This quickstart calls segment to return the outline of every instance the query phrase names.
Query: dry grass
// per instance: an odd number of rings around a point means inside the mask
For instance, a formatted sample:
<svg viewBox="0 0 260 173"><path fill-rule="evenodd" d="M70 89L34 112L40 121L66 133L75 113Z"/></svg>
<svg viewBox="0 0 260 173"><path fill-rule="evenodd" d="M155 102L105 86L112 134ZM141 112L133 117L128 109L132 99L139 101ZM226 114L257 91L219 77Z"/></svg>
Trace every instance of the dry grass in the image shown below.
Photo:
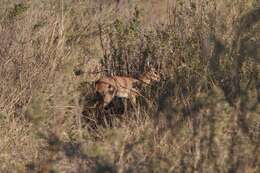
<svg viewBox="0 0 260 173"><path fill-rule="evenodd" d="M240 172L253 173L260 172L260 122L259 43L260 9L258 0L223 1L157 0L143 1L139 0L123 1L108 0L98 1L90 0L28 1L16 0L10 1L0 0L0 147L0 172L72 172L209 172ZM101 76L114 74L137 75L146 70L150 65L156 68L163 74L163 80L153 86L140 89L149 102L142 98L138 99L140 114L132 109L122 110L122 99L116 99L107 110L99 110L91 108L94 103L93 82Z"/></svg>

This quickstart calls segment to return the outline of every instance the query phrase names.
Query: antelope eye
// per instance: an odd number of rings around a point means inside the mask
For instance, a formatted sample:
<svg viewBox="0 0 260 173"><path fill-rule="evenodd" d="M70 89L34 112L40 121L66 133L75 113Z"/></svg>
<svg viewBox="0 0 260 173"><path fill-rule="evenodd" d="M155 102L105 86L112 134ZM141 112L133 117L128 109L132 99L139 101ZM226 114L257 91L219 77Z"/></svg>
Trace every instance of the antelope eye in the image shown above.
<svg viewBox="0 0 260 173"><path fill-rule="evenodd" d="M113 88L112 85L109 85L108 88L111 89Z"/></svg>

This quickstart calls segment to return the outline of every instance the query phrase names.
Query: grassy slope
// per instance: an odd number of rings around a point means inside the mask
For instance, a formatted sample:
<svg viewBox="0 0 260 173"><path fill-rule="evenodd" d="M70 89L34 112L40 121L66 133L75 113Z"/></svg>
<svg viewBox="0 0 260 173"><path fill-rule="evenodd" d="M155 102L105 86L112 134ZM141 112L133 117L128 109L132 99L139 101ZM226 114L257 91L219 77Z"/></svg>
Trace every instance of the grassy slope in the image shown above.
<svg viewBox="0 0 260 173"><path fill-rule="evenodd" d="M118 5L113 0L98 2L93 0L71 1L44 1L36 0L23 2L19 0L11 1L0 0L0 80L0 127L0 172L153 172L259 172L260 157L259 145L260 141L259 78L259 24L247 19L249 25L243 26L243 17L255 7L258 1L252 0L236 1L201 1L195 2L187 0L178 1L156 0L143 1L139 0L121 1ZM147 69L147 62L159 68L165 79L153 87L145 87L142 92L153 106L149 107L140 97L140 114L130 110L119 116L90 109L93 96L92 82L105 73L116 74L137 74ZM113 127L108 127L102 123L96 124L100 119L100 115L102 120L106 119ZM83 75L75 76L73 72L76 68L85 71ZM217 44L218 40L226 49L221 52ZM92 73L97 70L105 69L109 72ZM240 42L244 52L239 52Z"/></svg>

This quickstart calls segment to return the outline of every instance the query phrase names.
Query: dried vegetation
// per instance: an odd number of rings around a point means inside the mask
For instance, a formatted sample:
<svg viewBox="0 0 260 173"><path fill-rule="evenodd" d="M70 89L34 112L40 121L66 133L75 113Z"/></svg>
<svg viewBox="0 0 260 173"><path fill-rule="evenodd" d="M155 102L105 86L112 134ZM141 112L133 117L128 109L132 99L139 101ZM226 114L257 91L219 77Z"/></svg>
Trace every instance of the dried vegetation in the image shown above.
<svg viewBox="0 0 260 173"><path fill-rule="evenodd" d="M260 171L260 64L260 0L159 0L116 0L46 0L12 1L0 0L0 152L0 172L10 173L33 172L41 173L50 172L198 172L256 173ZM105 110L92 109L95 99L93 91L93 82L103 75L139 75L150 67L156 68L162 73L163 81L140 89L145 98L138 98L138 112L130 106L124 111L122 99L117 99Z"/></svg>

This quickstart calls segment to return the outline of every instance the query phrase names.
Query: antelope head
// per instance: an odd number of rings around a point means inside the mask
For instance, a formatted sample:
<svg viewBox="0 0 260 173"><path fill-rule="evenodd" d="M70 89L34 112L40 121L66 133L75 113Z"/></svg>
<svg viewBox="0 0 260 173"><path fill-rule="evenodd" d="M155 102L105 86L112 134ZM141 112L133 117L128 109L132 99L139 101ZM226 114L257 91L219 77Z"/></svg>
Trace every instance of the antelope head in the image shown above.
<svg viewBox="0 0 260 173"><path fill-rule="evenodd" d="M144 83L149 84L154 81L156 82L160 81L161 78L159 73L153 68L152 68L146 72L139 77L138 76L138 80L139 80Z"/></svg>

